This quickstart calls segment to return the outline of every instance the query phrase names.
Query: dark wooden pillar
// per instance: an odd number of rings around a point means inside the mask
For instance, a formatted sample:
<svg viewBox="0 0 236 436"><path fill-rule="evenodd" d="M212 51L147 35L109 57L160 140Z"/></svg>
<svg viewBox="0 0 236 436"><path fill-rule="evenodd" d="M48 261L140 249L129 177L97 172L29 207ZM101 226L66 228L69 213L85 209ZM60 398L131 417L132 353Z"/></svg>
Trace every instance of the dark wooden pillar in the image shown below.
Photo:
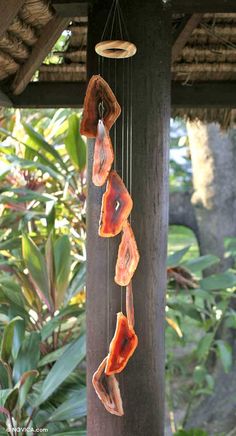
<svg viewBox="0 0 236 436"><path fill-rule="evenodd" d="M132 223L140 251L141 260L133 282L136 324L136 329L139 339L139 347L124 372L119 378L124 405L125 416L120 418L108 414L96 396L91 385L92 374L107 352L107 327L109 323L109 333L110 339L114 332L116 313L120 307L120 291L113 283L115 259L117 252L117 238L109 240L110 267L107 262L108 241L97 236L98 224L101 205L102 190L93 186L91 182L91 172L93 149L93 140L89 144L88 167L87 251L88 263L87 286L87 372L88 394L88 436L164 436L164 330L166 271L166 255L168 216L168 151L170 108L170 41L171 33L169 12L161 0L133 0L123 4L131 38L138 48L138 52L133 61L133 193L134 207ZM89 75L97 73L93 46L100 39L106 17L102 0L95 3L90 15L89 32ZM110 280L109 322L107 302L107 280L108 276Z"/></svg>

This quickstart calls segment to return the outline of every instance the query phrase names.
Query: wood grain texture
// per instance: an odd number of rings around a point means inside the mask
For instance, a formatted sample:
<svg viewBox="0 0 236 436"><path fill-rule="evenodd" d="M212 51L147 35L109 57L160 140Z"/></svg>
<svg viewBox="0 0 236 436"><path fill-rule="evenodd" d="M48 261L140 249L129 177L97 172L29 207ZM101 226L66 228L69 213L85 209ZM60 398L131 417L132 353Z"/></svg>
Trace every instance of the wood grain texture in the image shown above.
<svg viewBox="0 0 236 436"><path fill-rule="evenodd" d="M1 0L0 8L0 36L6 31L13 20L17 14L24 3L24 0Z"/></svg>
<svg viewBox="0 0 236 436"><path fill-rule="evenodd" d="M119 375L119 379L124 407L125 416L121 418L112 416L107 413L98 399L91 384L92 375L107 352L109 339L113 336L116 318L116 314L120 309L120 288L114 284L114 273L118 247L120 237L105 240L97 236L102 194L103 190L93 186L91 182L91 172L94 141L89 140L88 171L87 247L88 268L87 273L87 369L88 413L87 436L164 436L164 364L165 360L164 345L164 328L166 273L166 256L168 217L168 152L170 105L170 62L171 58L170 29L170 17L164 8L161 0L134 0L130 2L121 2L129 27L130 38L136 45L138 50L133 62L133 192L134 207L132 217L132 225L140 252L140 263L134 277L133 283L136 329L139 339L139 346L123 373ZM100 37L106 14L103 1L92 9L89 21L89 50L88 55L89 77L96 72L96 60L93 50ZM122 80L118 79L117 99L121 104ZM118 68L117 77L121 79L122 61L117 61ZM118 171L120 175L120 141L118 141ZM117 132L122 127L120 118L117 122ZM108 82L114 79L108 74ZM109 303L107 299L108 291L110 296ZM108 243L109 245L109 264L108 261Z"/></svg>
<svg viewBox="0 0 236 436"><path fill-rule="evenodd" d="M52 0L52 4L56 11L57 11L58 15L66 17L87 17L88 15L88 2L83 0L66 0L68 1L62 0Z"/></svg>
<svg viewBox="0 0 236 436"><path fill-rule="evenodd" d="M215 1L209 0L170 0L168 2L173 12L182 13L193 13L197 12L206 13L217 13L236 12L236 4L235 0L213 0Z"/></svg>
<svg viewBox="0 0 236 436"><path fill-rule="evenodd" d="M52 48L63 31L66 27L70 20L67 18L56 16L49 21L41 31L41 35L37 41L33 48L30 56L26 62L22 66L17 73L12 85L12 90L13 94L17 95L21 93L26 87L30 81L32 77L43 61Z"/></svg>
<svg viewBox="0 0 236 436"><path fill-rule="evenodd" d="M21 94L17 95L12 94L9 89L5 89L5 93L8 95L12 102L12 106L16 108L55 108L59 107L82 108L86 90L86 84L83 82L44 82L30 82L26 88Z"/></svg>
<svg viewBox="0 0 236 436"><path fill-rule="evenodd" d="M99 55L107 58L116 59L121 59L130 57L134 56L137 50L136 46L131 42L122 40L109 40L107 41L103 41L97 44L96 45L95 50Z"/></svg>
<svg viewBox="0 0 236 436"><path fill-rule="evenodd" d="M175 61L181 53L182 50L186 44L189 39L189 38L193 31L199 24L203 16L203 14L199 13L200 14L195 13L190 16L179 34L178 35L175 40L172 47L172 62L176 62Z"/></svg>
<svg viewBox="0 0 236 436"><path fill-rule="evenodd" d="M4 92L0 90L0 107L12 107L13 105L12 101L10 99Z"/></svg>

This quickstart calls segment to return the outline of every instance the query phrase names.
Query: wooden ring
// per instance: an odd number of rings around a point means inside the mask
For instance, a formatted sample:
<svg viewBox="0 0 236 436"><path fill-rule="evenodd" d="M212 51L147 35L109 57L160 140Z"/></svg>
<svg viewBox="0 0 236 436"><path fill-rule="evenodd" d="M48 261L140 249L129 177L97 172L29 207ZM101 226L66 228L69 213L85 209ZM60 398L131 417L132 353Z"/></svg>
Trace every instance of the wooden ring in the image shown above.
<svg viewBox="0 0 236 436"><path fill-rule="evenodd" d="M128 41L120 40L109 40L107 41L103 41L97 44L96 43L95 49L96 53L103 57L110 58L128 58L134 56L137 50L136 46L132 43Z"/></svg>

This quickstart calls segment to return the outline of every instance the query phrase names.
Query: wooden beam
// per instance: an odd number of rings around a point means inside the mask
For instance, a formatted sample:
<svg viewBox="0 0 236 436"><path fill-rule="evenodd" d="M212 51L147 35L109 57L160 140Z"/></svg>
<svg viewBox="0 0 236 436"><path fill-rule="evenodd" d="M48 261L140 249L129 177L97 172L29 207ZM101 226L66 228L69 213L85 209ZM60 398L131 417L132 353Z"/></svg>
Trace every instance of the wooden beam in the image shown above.
<svg viewBox="0 0 236 436"><path fill-rule="evenodd" d="M140 263L133 280L136 329L139 339L139 346L123 373L118 375L122 394L125 414L121 419L108 414L97 397L91 383L92 375L100 362L107 355L109 342L114 333L117 312L121 310L120 289L114 282L114 272L120 238L101 238L97 235L103 188L96 188L91 181L94 141L89 139L88 154L87 238L87 300L86 304L87 316L87 393L88 403L87 436L164 436L164 404L165 391L164 372L165 357L164 346L165 299L166 279L166 254L168 219L168 165L170 98L171 19L168 12L164 11L162 0L133 0L126 3L126 16L132 40L138 47L138 51L133 60L133 160L133 187L132 194L134 205L132 216L132 225L141 255ZM99 19L104 0L98 0L89 18L88 45L88 73L90 77L97 69L97 61L92 50L95 43L99 41L101 30L101 23L105 21L107 15L103 13L103 20ZM117 171L121 174L122 149L120 137L122 116L116 122L117 144ZM118 80L116 94L119 101L124 108L122 97L122 80ZM114 75L107 65L105 75L114 90ZM117 61L117 77L122 77L122 62ZM124 303L121 308L125 312Z"/></svg>
<svg viewBox="0 0 236 436"><path fill-rule="evenodd" d="M7 95L1 90L0 91L0 107L12 107L13 105L13 103Z"/></svg>
<svg viewBox="0 0 236 436"><path fill-rule="evenodd" d="M69 19L67 18L55 16L50 20L42 30L41 35L33 47L30 57L28 59L22 66L18 71L12 85L12 90L13 94L17 95L21 93L26 87L30 81L34 74L41 64L54 45L69 22Z"/></svg>
<svg viewBox="0 0 236 436"><path fill-rule="evenodd" d="M188 14L197 13L219 13L236 12L236 0L171 0L169 1L167 0L167 4L169 4L171 8L173 13L190 13Z"/></svg>
<svg viewBox="0 0 236 436"><path fill-rule="evenodd" d="M83 82L30 82L24 91L19 95L15 95L9 92L8 91L8 96L12 102L12 106L16 108L52 108L63 107L78 108L82 107L86 89L86 84ZM0 99L1 102L1 96Z"/></svg>
<svg viewBox="0 0 236 436"><path fill-rule="evenodd" d="M1 6L0 4L1 9L0 16L0 36L6 31L13 20L17 14L24 3L24 0L1 0Z"/></svg>
<svg viewBox="0 0 236 436"><path fill-rule="evenodd" d="M78 0L80 1L71 0L67 1L63 0L53 0L52 3L53 6L59 15L65 17L87 17L88 15L88 1Z"/></svg>
<svg viewBox="0 0 236 436"><path fill-rule="evenodd" d="M211 82L203 82L195 83L191 85L184 85L179 82L172 82L171 95L172 107L185 108L236 108L236 82L217 82L213 81Z"/></svg>
<svg viewBox="0 0 236 436"><path fill-rule="evenodd" d="M203 14L199 13L195 13L190 16L185 23L185 24L178 35L177 36L173 44L172 49L172 64L176 60L184 47L193 31L199 24L203 16Z"/></svg>
<svg viewBox="0 0 236 436"><path fill-rule="evenodd" d="M0 106L9 105L14 107L31 108L39 108L64 107L79 108L83 106L83 102L86 90L86 84L83 82L31 82L23 92L22 94L16 96L5 89L0 95ZM180 82L172 82L171 89L171 95L172 107L193 108L197 107L210 108L236 108L236 82L219 82L213 81L211 82L202 82L189 85L184 85Z"/></svg>

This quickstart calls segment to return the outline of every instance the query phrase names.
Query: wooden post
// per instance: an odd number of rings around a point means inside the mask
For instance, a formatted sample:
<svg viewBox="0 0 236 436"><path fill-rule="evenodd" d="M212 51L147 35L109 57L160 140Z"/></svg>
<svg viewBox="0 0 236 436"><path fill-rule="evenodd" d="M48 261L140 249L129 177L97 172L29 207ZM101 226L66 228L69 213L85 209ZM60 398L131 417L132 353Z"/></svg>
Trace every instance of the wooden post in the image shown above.
<svg viewBox="0 0 236 436"><path fill-rule="evenodd" d="M165 293L166 285L166 256L168 217L168 148L170 112L170 88L171 32L169 12L160 0L133 0L121 3L126 19L131 40L136 44L138 51L133 60L133 190L134 209L132 217L132 223L140 252L141 260L133 282L136 325L136 329L139 339L139 346L124 372L119 377L125 412L125 416L121 418L110 415L106 412L93 390L91 383L92 374L108 351L108 343L114 332L116 317L116 312L120 310L120 290L113 282L115 263L119 238L113 238L108 241L97 236L102 194L103 190L93 186L91 182L91 172L94 141L89 140L88 167L87 251L88 264L87 275L87 375L88 397L88 419L87 436L164 436L164 363L165 359L164 344ZM89 76L98 72L95 63L94 45L98 42L102 33L107 14L104 10L104 0L95 3L89 18L88 66ZM108 290L110 295L108 308L107 299ZM111 284L107 290L108 278ZM108 262L108 243L109 245L109 265ZM106 335L109 324L109 336Z"/></svg>

